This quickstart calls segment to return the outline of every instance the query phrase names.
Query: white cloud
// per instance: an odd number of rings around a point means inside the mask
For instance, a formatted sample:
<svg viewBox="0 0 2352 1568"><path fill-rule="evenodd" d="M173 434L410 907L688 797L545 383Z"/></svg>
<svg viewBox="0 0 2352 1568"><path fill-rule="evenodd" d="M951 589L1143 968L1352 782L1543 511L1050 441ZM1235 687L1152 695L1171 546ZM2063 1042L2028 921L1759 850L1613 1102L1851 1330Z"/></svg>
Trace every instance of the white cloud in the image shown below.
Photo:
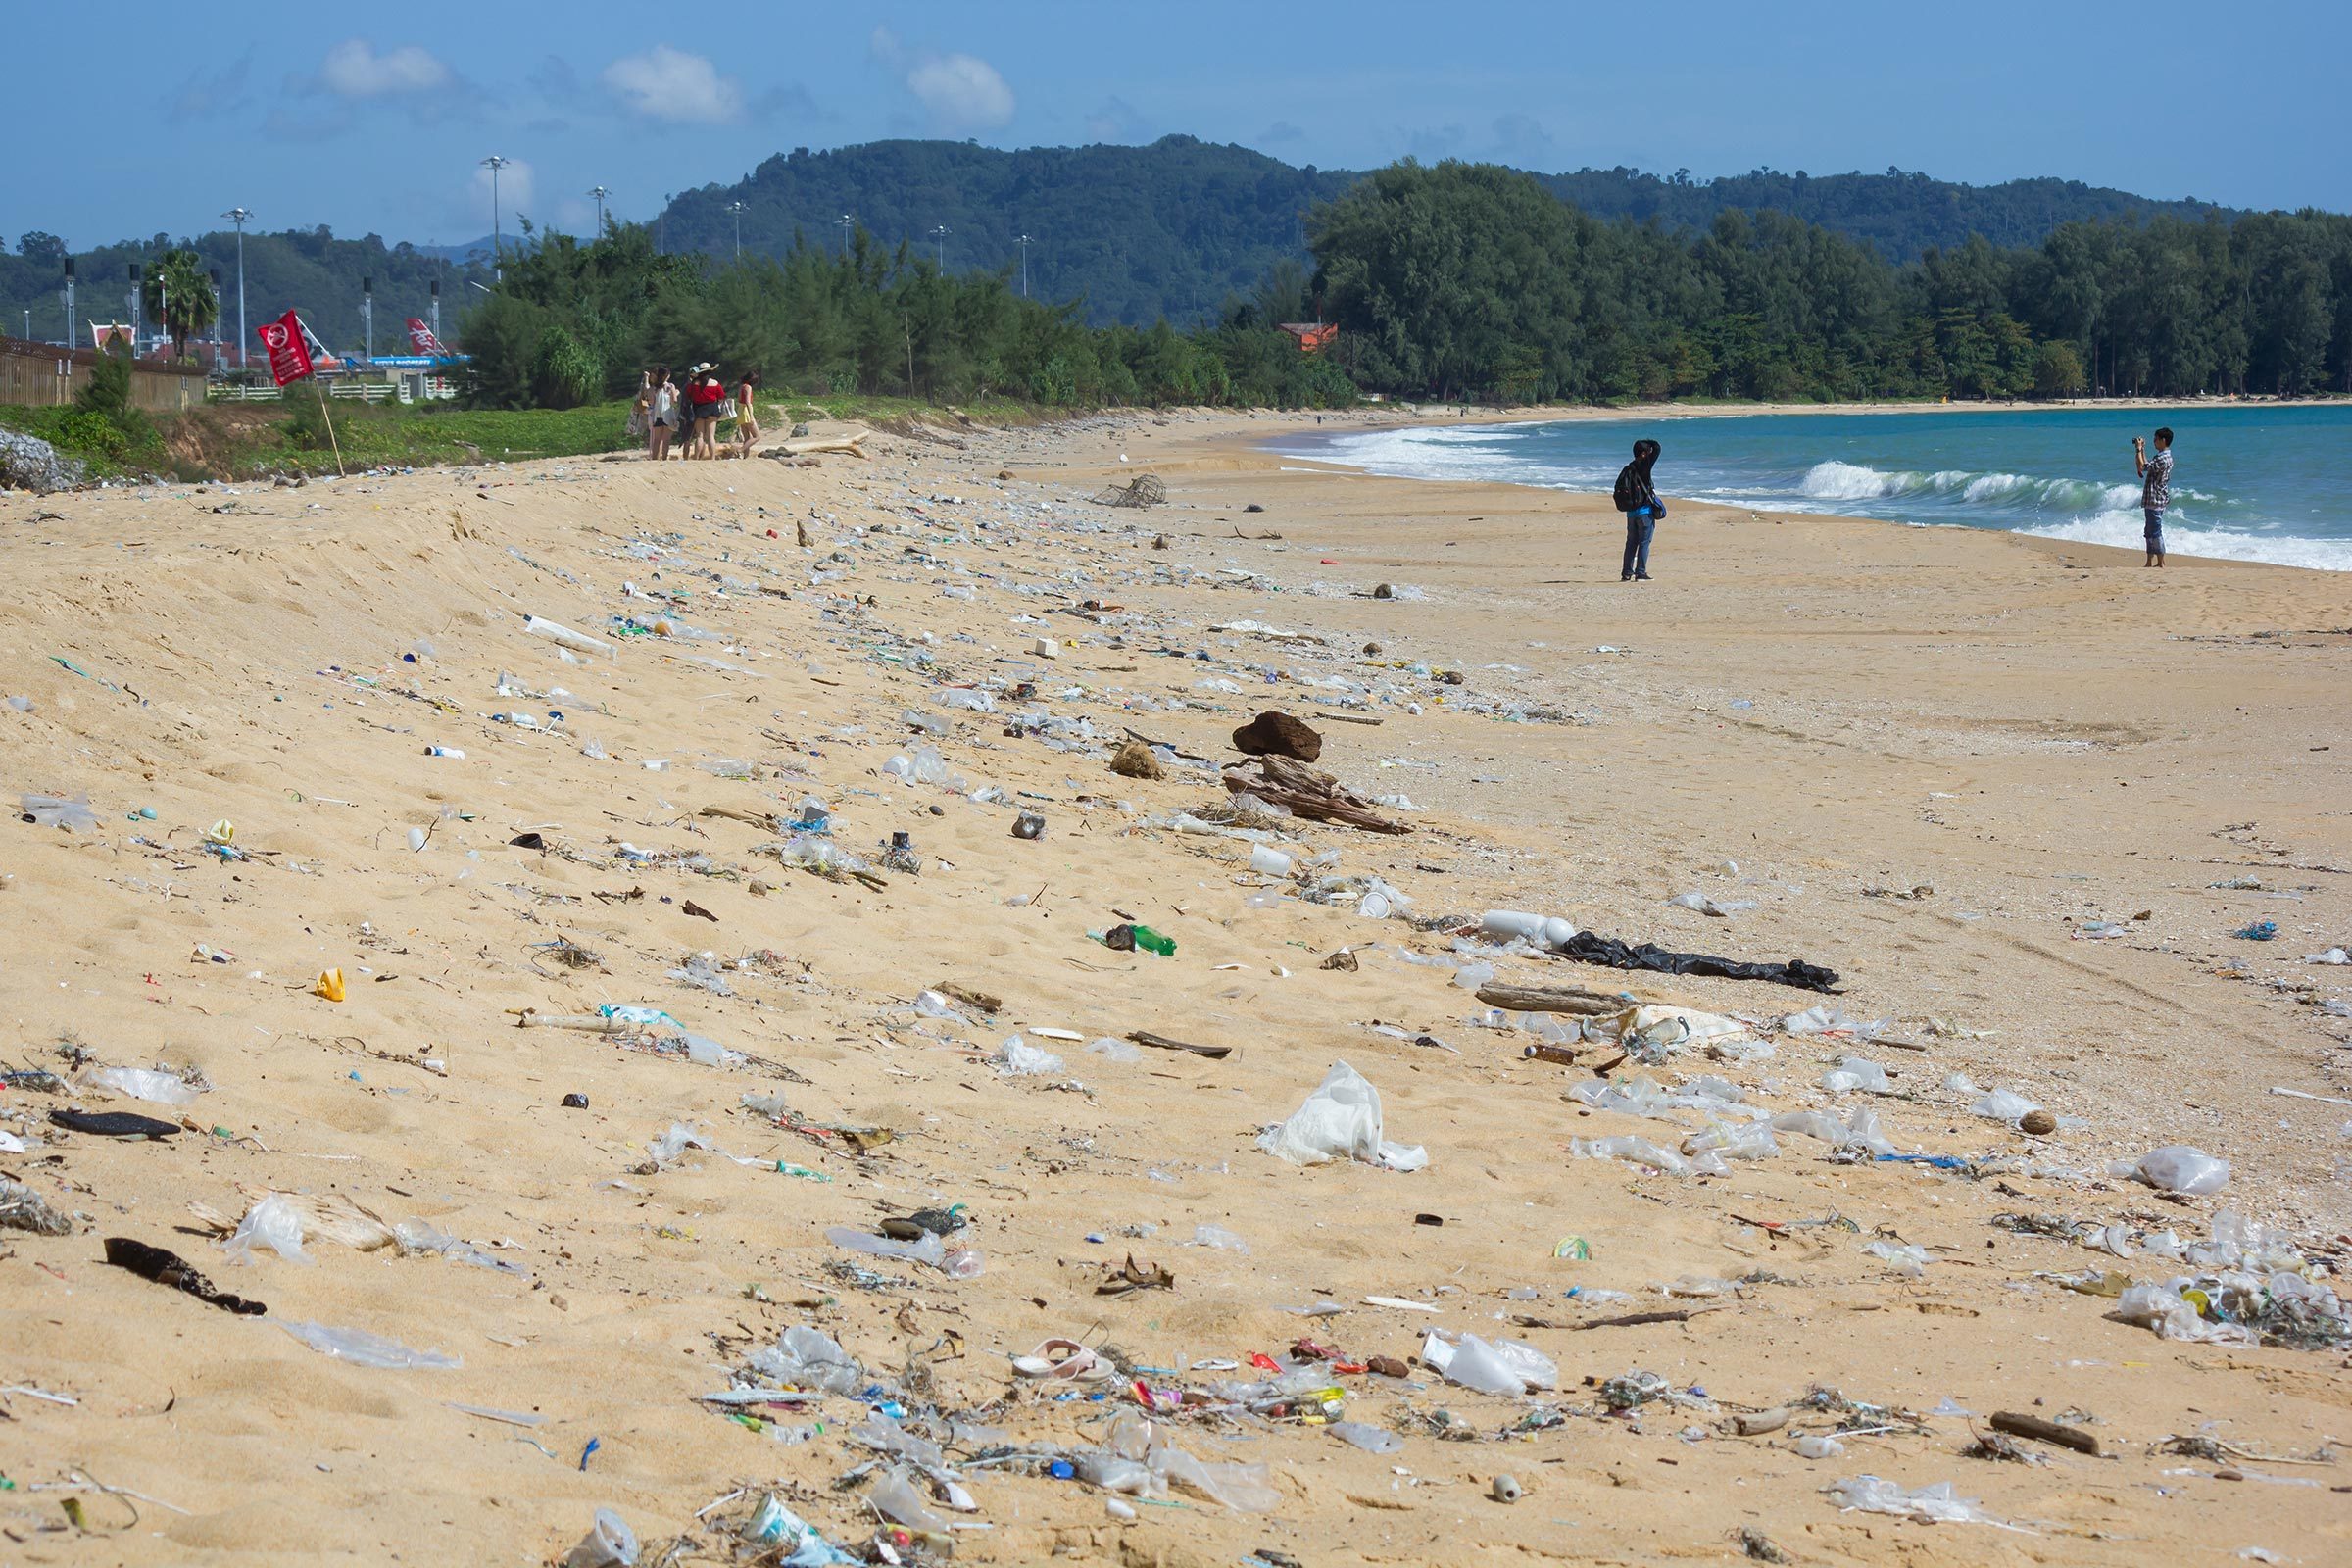
<svg viewBox="0 0 2352 1568"><path fill-rule="evenodd" d="M944 130L993 129L1006 124L1013 117L1016 102L1010 88L994 67L971 55L956 53L920 58L906 74L906 85Z"/></svg>
<svg viewBox="0 0 2352 1568"><path fill-rule="evenodd" d="M409 45L378 54L368 40L349 39L330 48L321 67L320 81L327 90L345 98L364 99L432 92L452 82L451 71L442 61L420 47Z"/></svg>
<svg viewBox="0 0 2352 1568"><path fill-rule="evenodd" d="M868 38L871 58L901 76L906 87L929 114L935 128L950 132L993 129L1010 122L1016 107L1013 93L1000 73L992 65L971 55L921 50L910 52L888 26L876 26Z"/></svg>
<svg viewBox="0 0 2352 1568"><path fill-rule="evenodd" d="M644 118L678 122L723 122L739 118L743 105L742 87L734 78L721 75L709 58L680 51L660 43L645 54L618 59L605 69L601 79L629 111Z"/></svg>

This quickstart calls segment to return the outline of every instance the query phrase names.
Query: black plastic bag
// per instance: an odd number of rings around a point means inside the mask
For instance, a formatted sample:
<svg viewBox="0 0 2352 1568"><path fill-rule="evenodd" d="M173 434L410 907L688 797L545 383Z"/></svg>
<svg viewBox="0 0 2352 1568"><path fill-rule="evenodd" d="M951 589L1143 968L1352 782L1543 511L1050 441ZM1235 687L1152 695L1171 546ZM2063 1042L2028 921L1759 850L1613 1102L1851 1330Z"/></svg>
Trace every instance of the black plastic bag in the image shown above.
<svg viewBox="0 0 2352 1568"><path fill-rule="evenodd" d="M1589 932L1580 932L1555 950L1565 956L1588 963L1623 969L1640 969L1671 974L1767 981L1823 993L1831 992L1840 982L1838 972L1794 958L1785 963L1749 962L1701 954L1680 953L1645 944L1639 946Z"/></svg>

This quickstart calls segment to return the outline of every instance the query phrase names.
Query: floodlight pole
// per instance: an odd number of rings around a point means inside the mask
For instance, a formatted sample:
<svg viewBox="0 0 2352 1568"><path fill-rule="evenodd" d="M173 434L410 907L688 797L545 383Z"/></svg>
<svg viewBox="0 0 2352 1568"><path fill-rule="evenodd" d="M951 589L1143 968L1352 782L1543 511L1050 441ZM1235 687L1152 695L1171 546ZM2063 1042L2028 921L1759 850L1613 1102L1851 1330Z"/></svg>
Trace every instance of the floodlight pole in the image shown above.
<svg viewBox="0 0 2352 1568"><path fill-rule="evenodd" d="M1031 237L1024 232L1017 237L1016 244L1020 247L1021 269L1021 292L1024 299L1029 298L1029 286L1027 265L1027 250L1032 241Z"/></svg>
<svg viewBox="0 0 2352 1568"><path fill-rule="evenodd" d="M480 161L480 167L487 168L493 174L494 235L493 242L494 281L503 282L503 247L499 196L499 172L514 161L499 155L492 155Z"/></svg>
<svg viewBox="0 0 2352 1568"><path fill-rule="evenodd" d="M605 207L606 199L611 193L608 188L598 184L587 193L597 202L597 223L596 238L602 238L606 225Z"/></svg>
<svg viewBox="0 0 2352 1568"><path fill-rule="evenodd" d="M243 227L253 215L250 211L238 206L221 215L235 223L237 235L237 268L239 326L238 341L240 370L247 366L247 328L245 295L243 244Z"/></svg>

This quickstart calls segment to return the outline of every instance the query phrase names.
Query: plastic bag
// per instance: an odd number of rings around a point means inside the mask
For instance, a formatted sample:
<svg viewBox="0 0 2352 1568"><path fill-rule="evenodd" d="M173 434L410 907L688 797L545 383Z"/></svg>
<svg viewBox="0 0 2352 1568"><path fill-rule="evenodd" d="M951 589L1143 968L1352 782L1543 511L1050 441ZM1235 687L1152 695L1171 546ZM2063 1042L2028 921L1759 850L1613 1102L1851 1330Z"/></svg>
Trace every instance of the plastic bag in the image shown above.
<svg viewBox="0 0 2352 1568"><path fill-rule="evenodd" d="M828 1241L847 1250L870 1255L919 1262L934 1267L941 1267L946 1261L946 1248L939 1236L927 1233L914 1242L903 1242L858 1231L846 1227L837 1226L826 1229L825 1236Z"/></svg>
<svg viewBox="0 0 2352 1568"><path fill-rule="evenodd" d="M771 1559L784 1568L834 1568L858 1562L836 1546L772 1494L767 1495L742 1531L745 1540L779 1550L782 1554Z"/></svg>
<svg viewBox="0 0 2352 1568"><path fill-rule="evenodd" d="M271 1193L247 1211L233 1234L221 1244L232 1260L244 1265L256 1262L255 1250L262 1248L270 1249L288 1261L315 1267L316 1259L304 1250L302 1214L283 1195Z"/></svg>
<svg viewBox="0 0 2352 1568"><path fill-rule="evenodd" d="M2189 1196L2209 1196L2225 1188L2231 1174L2229 1162L2188 1146L2167 1146L2150 1152L2135 1162L2119 1162L2110 1174L2139 1181L2160 1191Z"/></svg>
<svg viewBox="0 0 2352 1568"><path fill-rule="evenodd" d="M1843 1058L1839 1066L1825 1073L1820 1081L1821 1087L1834 1094L1859 1090L1875 1094L1892 1094L1894 1086L1884 1069L1879 1064L1860 1057L1848 1056Z"/></svg>
<svg viewBox="0 0 2352 1568"><path fill-rule="evenodd" d="M1892 1515L1933 1523L1997 1523L1973 1500L1959 1497L1949 1482L1937 1483L1910 1492L1895 1484L1869 1474L1835 1482L1824 1491L1842 1508Z"/></svg>
<svg viewBox="0 0 2352 1568"><path fill-rule="evenodd" d="M1463 1333L1455 1343L1448 1343L1433 1330L1426 1338L1420 1358L1450 1382L1484 1393L1516 1397L1532 1390L1557 1387L1557 1365L1530 1345L1510 1340L1488 1342L1473 1334Z"/></svg>
<svg viewBox="0 0 2352 1568"><path fill-rule="evenodd" d="M1714 1123L1704 1130L1683 1140L1682 1152L1688 1156L1713 1152L1726 1159L1751 1160L1776 1156L1780 1151L1771 1126L1760 1122L1734 1124Z"/></svg>
<svg viewBox="0 0 2352 1568"><path fill-rule="evenodd" d="M1266 1464L1214 1463L1202 1461L1172 1445L1154 1444L1148 1459L1153 1473L1166 1484L1207 1498L1237 1512L1270 1511L1281 1504L1281 1494L1271 1486L1271 1470Z"/></svg>
<svg viewBox="0 0 2352 1568"><path fill-rule="evenodd" d="M150 1069L120 1067L103 1067L86 1073L84 1081L88 1084L106 1088L134 1099L176 1106L183 1106L193 1102L200 1092L173 1074Z"/></svg>
<svg viewBox="0 0 2352 1568"><path fill-rule="evenodd" d="M1402 1451L1405 1446L1397 1435L1386 1429L1359 1422L1340 1421L1329 1424L1327 1429L1331 1435L1364 1451L1380 1455L1392 1454Z"/></svg>
<svg viewBox="0 0 2352 1568"><path fill-rule="evenodd" d="M847 1396L863 1387L867 1380L862 1368L838 1342L820 1330L805 1326L795 1326L786 1330L776 1347L758 1347L749 1353L748 1365L763 1375L798 1388Z"/></svg>
<svg viewBox="0 0 2352 1568"><path fill-rule="evenodd" d="M564 1556L563 1568L634 1568L640 1557L640 1544L631 1527L612 1509L600 1508L595 1513L591 1531Z"/></svg>
<svg viewBox="0 0 2352 1568"><path fill-rule="evenodd" d="M867 1500L884 1515L913 1530L943 1535L951 1528L947 1519L931 1510L909 1472L903 1469L895 1469L885 1473L867 1494Z"/></svg>
<svg viewBox="0 0 2352 1568"><path fill-rule="evenodd" d="M1005 1039L992 1058L994 1064L1004 1076L1038 1076L1055 1074L1064 1070L1064 1062L1060 1056L1029 1043L1022 1036L1016 1035Z"/></svg>
<svg viewBox="0 0 2352 1568"><path fill-rule="evenodd" d="M1978 1116L2014 1125L2024 1116L2039 1107L2037 1103L2010 1090L1996 1089L1984 1094L1970 1105L1971 1112Z"/></svg>
<svg viewBox="0 0 2352 1568"><path fill-rule="evenodd" d="M462 1366L462 1360L434 1350L418 1350L366 1331L335 1327L306 1320L277 1320L277 1325L320 1353L360 1366L391 1370L427 1369L454 1369Z"/></svg>
<svg viewBox="0 0 2352 1568"><path fill-rule="evenodd" d="M67 797L26 793L21 799L21 809L36 826L58 828L76 833L97 831L98 821L86 796Z"/></svg>
<svg viewBox="0 0 2352 1568"><path fill-rule="evenodd" d="M1681 1156L1647 1140L1631 1136L1618 1136L1592 1140L1572 1140L1571 1152L1580 1157L1623 1159L1649 1166L1677 1175L1692 1175L1694 1167Z"/></svg>
<svg viewBox="0 0 2352 1568"><path fill-rule="evenodd" d="M1405 1147L1385 1141L1383 1112L1378 1090L1347 1062L1335 1062L1320 1085L1288 1119L1261 1135L1256 1146L1262 1151L1296 1164L1313 1164L1348 1157L1396 1171L1414 1171L1428 1166L1429 1158L1424 1147Z"/></svg>
<svg viewBox="0 0 2352 1568"><path fill-rule="evenodd" d="M1089 1043L1085 1049L1088 1053L1102 1055L1112 1061L1122 1063L1134 1063L1143 1059L1143 1053L1140 1048L1129 1042L1112 1037L1101 1037Z"/></svg>

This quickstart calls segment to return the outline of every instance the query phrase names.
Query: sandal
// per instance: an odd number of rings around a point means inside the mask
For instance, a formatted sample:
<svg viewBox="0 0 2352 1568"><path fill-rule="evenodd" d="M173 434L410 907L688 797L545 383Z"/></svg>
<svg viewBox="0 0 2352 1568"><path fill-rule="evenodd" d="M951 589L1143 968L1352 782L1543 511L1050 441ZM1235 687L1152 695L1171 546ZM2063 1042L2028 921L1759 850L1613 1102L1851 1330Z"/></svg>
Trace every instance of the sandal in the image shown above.
<svg viewBox="0 0 2352 1568"><path fill-rule="evenodd" d="M1112 1370L1102 1363L1094 1351L1075 1341L1063 1337L1045 1340L1030 1355L1012 1357L1012 1369L1021 1377L1078 1382L1100 1380Z"/></svg>

